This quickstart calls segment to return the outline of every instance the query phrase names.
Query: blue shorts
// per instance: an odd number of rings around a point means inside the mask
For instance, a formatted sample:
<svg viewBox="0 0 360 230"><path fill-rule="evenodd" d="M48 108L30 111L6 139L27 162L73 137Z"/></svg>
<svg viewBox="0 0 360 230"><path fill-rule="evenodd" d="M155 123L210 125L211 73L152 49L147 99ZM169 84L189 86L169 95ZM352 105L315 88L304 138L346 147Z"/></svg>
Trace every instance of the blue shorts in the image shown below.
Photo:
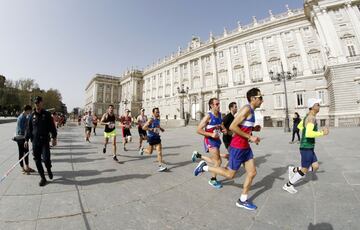
<svg viewBox="0 0 360 230"><path fill-rule="evenodd" d="M229 161L228 168L235 171L239 170L240 167L242 163L244 163L249 160L253 159L253 153L251 149L252 148L243 149L235 148L230 146L229 149Z"/></svg>
<svg viewBox="0 0 360 230"><path fill-rule="evenodd" d="M204 144L205 152L209 152L210 147L211 148L215 148L220 149L221 144L221 140L219 139L205 138L204 140Z"/></svg>
<svg viewBox="0 0 360 230"><path fill-rule="evenodd" d="M318 160L314 151L314 149L308 149L302 148L300 149L301 159L301 167L304 168L309 168L312 164L313 163L318 161Z"/></svg>

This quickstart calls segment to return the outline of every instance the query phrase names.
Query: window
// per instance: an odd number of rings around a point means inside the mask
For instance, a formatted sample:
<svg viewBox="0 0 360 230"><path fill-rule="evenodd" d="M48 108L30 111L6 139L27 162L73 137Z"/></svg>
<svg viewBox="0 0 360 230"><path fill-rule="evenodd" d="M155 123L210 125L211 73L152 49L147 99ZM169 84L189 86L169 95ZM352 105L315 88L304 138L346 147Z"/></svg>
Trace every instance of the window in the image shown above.
<svg viewBox="0 0 360 230"><path fill-rule="evenodd" d="M281 62L280 64L280 59L275 60L269 61L269 72L270 70L272 71L274 75L281 72L280 70Z"/></svg>
<svg viewBox="0 0 360 230"><path fill-rule="evenodd" d="M342 17L342 12L339 11L341 10L335 10L333 11L335 16L335 17L337 20L341 20L343 16Z"/></svg>
<svg viewBox="0 0 360 230"><path fill-rule="evenodd" d="M234 46L233 49L233 54L238 54L238 46Z"/></svg>
<svg viewBox="0 0 360 230"><path fill-rule="evenodd" d="M225 113L228 109L228 101L226 100L220 100L220 112Z"/></svg>
<svg viewBox="0 0 360 230"><path fill-rule="evenodd" d="M174 72L178 72L176 71L178 70L176 66L174 69Z"/></svg>
<svg viewBox="0 0 360 230"><path fill-rule="evenodd" d="M310 61L312 69L313 70L318 70L322 69L321 59L320 56L320 52L316 52L314 53L310 53L309 56Z"/></svg>
<svg viewBox="0 0 360 230"><path fill-rule="evenodd" d="M218 74L219 78L219 84L220 86L224 86L227 85L228 80L227 77L227 72L225 71L223 72L222 72Z"/></svg>
<svg viewBox="0 0 360 230"><path fill-rule="evenodd" d="M196 60L193 61L193 66L197 66L198 65L198 61Z"/></svg>
<svg viewBox="0 0 360 230"><path fill-rule="evenodd" d="M187 65L185 63L183 66L184 71L185 70L187 69Z"/></svg>
<svg viewBox="0 0 360 230"><path fill-rule="evenodd" d="M349 35L345 35L342 39L346 47L348 52L348 56L352 57L357 55L356 52L354 37L353 35L347 34Z"/></svg>
<svg viewBox="0 0 360 230"><path fill-rule="evenodd" d="M206 76L206 83L205 81L206 85L207 86L211 86L212 84L212 75L208 75L210 76Z"/></svg>
<svg viewBox="0 0 360 230"><path fill-rule="evenodd" d="M244 81L244 68L236 68L238 69L234 69L233 75L234 79L234 82L237 83L243 83Z"/></svg>
<svg viewBox="0 0 360 230"><path fill-rule="evenodd" d="M292 35L291 32L285 32L285 37L287 41L292 41L293 37L292 39Z"/></svg>
<svg viewBox="0 0 360 230"><path fill-rule="evenodd" d="M193 87L191 87L195 89L196 88L200 88L201 87L200 78L200 77L195 77L193 80Z"/></svg>
<svg viewBox="0 0 360 230"><path fill-rule="evenodd" d="M219 51L218 54L218 58L223 58L224 56L223 51Z"/></svg>
<svg viewBox="0 0 360 230"><path fill-rule="evenodd" d="M255 42L249 42L248 45L250 51L254 51L256 47L255 46Z"/></svg>
<svg viewBox="0 0 360 230"><path fill-rule="evenodd" d="M275 102L275 106L273 107L277 108L281 108L285 107L283 105L283 94L276 94L275 96L274 94L275 100L274 100Z"/></svg>
<svg viewBox="0 0 360 230"><path fill-rule="evenodd" d="M309 27L304 27L303 29L305 37L310 37L311 36L311 32Z"/></svg>
<svg viewBox="0 0 360 230"><path fill-rule="evenodd" d="M301 93L296 93L296 107L304 107L304 95L301 91Z"/></svg>
<svg viewBox="0 0 360 230"><path fill-rule="evenodd" d="M166 73L168 75L170 75L170 70L167 70Z"/></svg>
<svg viewBox="0 0 360 230"><path fill-rule="evenodd" d="M317 98L321 100L320 105L325 105L326 104L325 95L325 90L320 90L318 91L317 92Z"/></svg>
<svg viewBox="0 0 360 230"><path fill-rule="evenodd" d="M261 64L255 64L251 66L250 67L250 74L252 82L257 82L262 81L262 75L261 68Z"/></svg>
<svg viewBox="0 0 360 230"><path fill-rule="evenodd" d="M210 62L210 56L206 56L205 58L205 62L208 63Z"/></svg>
<svg viewBox="0 0 360 230"><path fill-rule="evenodd" d="M268 37L266 38L266 42L267 46L273 46L274 44L274 40L273 36Z"/></svg>

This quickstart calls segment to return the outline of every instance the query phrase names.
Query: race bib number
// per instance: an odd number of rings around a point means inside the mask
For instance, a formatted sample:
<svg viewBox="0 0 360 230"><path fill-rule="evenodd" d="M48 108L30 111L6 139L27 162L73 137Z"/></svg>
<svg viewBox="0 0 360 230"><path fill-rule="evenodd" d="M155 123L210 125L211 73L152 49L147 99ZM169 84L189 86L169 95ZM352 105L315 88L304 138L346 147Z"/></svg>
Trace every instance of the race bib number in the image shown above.
<svg viewBox="0 0 360 230"><path fill-rule="evenodd" d="M111 122L108 126L110 129L115 128L115 123L113 123Z"/></svg>

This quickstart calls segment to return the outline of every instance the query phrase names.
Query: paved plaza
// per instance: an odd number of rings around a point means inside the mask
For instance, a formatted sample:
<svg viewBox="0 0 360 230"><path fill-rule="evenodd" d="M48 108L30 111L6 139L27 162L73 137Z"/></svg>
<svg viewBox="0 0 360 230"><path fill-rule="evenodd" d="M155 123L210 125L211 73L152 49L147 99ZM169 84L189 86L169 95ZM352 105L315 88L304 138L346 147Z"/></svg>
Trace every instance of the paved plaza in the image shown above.
<svg viewBox="0 0 360 230"><path fill-rule="evenodd" d="M169 167L169 172L157 172L156 156L139 156L137 151L138 141L137 129L133 128L134 143L128 145L129 151L123 152L119 134L118 143L119 164L112 160L109 146L106 154L102 154L102 128L97 129L98 136L92 138L92 143L85 143L83 136L83 127L71 124L59 130L58 146L52 149L54 180L44 187L38 187L39 175L22 175L19 166L0 184L0 229L8 230L17 229L30 230L39 229L159 229L268 229L360 229L360 147L359 136L360 128L335 128L330 130L330 135L317 140L316 152L320 163L320 170L316 175L310 174L296 186L298 193L293 195L281 190L288 178L287 169L289 164L299 165L298 144L289 144L290 135L277 128L265 128L260 134L262 141L259 146L253 146L258 173L254 181L249 197L259 208L255 211L248 211L235 206L245 178L243 168L234 180L223 180L224 188L217 190L208 185L209 173L195 178L193 171L196 165L190 161L192 150L202 150L202 138L195 133L195 127L168 129L163 133L164 159ZM15 123L0 124L0 174L3 175L17 160L17 145L10 139L15 131ZM35 168L32 157L29 164Z"/></svg>

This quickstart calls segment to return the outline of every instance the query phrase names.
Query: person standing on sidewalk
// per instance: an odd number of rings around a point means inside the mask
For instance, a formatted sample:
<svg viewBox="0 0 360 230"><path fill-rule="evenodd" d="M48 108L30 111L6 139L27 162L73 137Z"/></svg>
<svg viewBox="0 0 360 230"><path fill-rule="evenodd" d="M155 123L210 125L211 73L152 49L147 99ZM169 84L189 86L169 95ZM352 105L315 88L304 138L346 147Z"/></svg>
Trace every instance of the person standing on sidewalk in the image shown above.
<svg viewBox="0 0 360 230"><path fill-rule="evenodd" d="M256 168L252 150L248 142L259 144L261 138L252 135L252 131L260 131L261 127L259 126L255 126L255 109L260 107L263 102L263 96L258 88L252 88L246 94L249 104L243 106L238 113L230 126L230 130L234 133L229 149L229 165L227 168L214 166L208 166L205 161L201 161L195 169L193 174L197 176L204 172L209 172L218 174L230 179L234 178L241 165L243 164L246 171L246 177L243 186L243 190L240 197L236 203L236 206L249 210L256 210L257 206L252 203L248 198L248 194L253 180L256 175Z"/></svg>
<svg viewBox="0 0 360 230"><path fill-rule="evenodd" d="M25 133L28 122L29 115L32 111L32 107L29 105L25 105L22 112L17 119L16 134L16 135L13 140L17 142L19 153L19 160L29 151L28 146L26 149L25 146ZM20 161L20 165L22 169L22 173L27 175L31 173L31 172L35 172L35 170L29 167L29 159L28 154L24 159ZM25 162L25 166L24 168L24 163L22 162Z"/></svg>
<svg viewBox="0 0 360 230"><path fill-rule="evenodd" d="M289 166L288 170L288 174L289 180L283 187L284 190L292 194L296 193L297 191L293 186L296 182L305 177L305 174L309 171L314 171L318 170L319 166L318 160L316 155L314 151L315 145L315 138L327 135L329 134L329 130L325 127L322 131L318 131L318 126L316 120L316 116L320 109L320 99L310 98L307 103L309 109L309 113L305 117L299 124L298 127L302 131L302 135L300 143L301 167Z"/></svg>
<svg viewBox="0 0 360 230"><path fill-rule="evenodd" d="M112 142L113 150L113 160L118 161L116 154L116 129L115 131L116 126L115 121L116 123L116 118L114 112L114 107L113 105L109 105L108 110L102 117L101 122L102 125L105 125L104 136L104 144L103 151L104 155L106 153L106 149L109 139L109 138L113 138Z"/></svg>
<svg viewBox="0 0 360 230"><path fill-rule="evenodd" d="M50 138L50 132L51 136L52 146L56 146L57 142L57 131L50 112L46 111L43 107L43 101L42 97L38 96L35 99L35 109L29 118L28 125L26 130L24 147L28 149L28 141L31 140L33 148L33 154L37 169L41 178L38 186L45 186L47 182L42 164L42 160L43 161L47 170L49 179L53 179L53 174L51 170L52 164L51 166L50 148L49 144Z"/></svg>
<svg viewBox="0 0 360 230"><path fill-rule="evenodd" d="M292 141L288 143L292 144L296 142L294 142L295 137L295 133L297 135L298 139L298 144L300 141L300 136L298 127L297 127L298 125L301 121L300 115L296 112L294 114L293 122L292 137Z"/></svg>

